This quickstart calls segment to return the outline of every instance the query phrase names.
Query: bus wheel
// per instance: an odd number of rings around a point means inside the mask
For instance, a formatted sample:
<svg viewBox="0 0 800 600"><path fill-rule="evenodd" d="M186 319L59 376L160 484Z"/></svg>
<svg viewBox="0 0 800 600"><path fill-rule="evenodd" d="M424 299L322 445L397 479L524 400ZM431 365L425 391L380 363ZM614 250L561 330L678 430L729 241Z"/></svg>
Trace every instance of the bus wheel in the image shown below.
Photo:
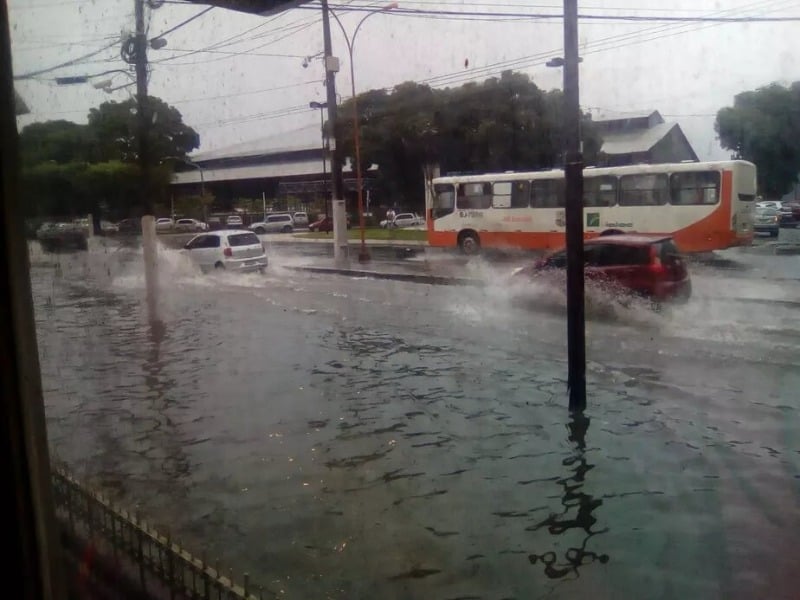
<svg viewBox="0 0 800 600"><path fill-rule="evenodd" d="M459 234L458 243L460 250L466 255L477 255L480 251L480 241L477 233L473 231L468 230L462 232Z"/></svg>
<svg viewBox="0 0 800 600"><path fill-rule="evenodd" d="M620 230L616 229L613 229L609 230L605 230L598 235L603 236L622 235L624 232Z"/></svg>

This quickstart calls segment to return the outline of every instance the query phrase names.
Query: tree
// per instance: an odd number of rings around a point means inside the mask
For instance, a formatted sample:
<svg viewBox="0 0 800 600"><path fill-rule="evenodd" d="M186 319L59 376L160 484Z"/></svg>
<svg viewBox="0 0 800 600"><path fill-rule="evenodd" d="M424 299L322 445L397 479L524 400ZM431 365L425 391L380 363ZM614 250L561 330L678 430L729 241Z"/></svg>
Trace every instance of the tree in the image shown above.
<svg viewBox="0 0 800 600"><path fill-rule="evenodd" d="M135 97L122 102L108 101L89 111L88 126L95 143L94 160L111 159L134 163L138 158L138 132L137 103ZM150 153L154 165L168 157L186 158L187 154L199 146L199 135L195 130L183 123L181 113L158 98L148 97L147 107L151 114L149 132Z"/></svg>
<svg viewBox="0 0 800 600"><path fill-rule="evenodd" d="M553 167L561 164L563 150L562 95L561 91L543 92L524 74L507 71L501 77L441 90L411 82L400 84L390 93L383 90L372 90L358 96L363 170L373 163L380 165L379 185L390 201L411 208L422 208L424 196L423 166L428 163L439 163L443 171L483 171L530 170ZM344 153L353 156L352 104L349 100L342 108L336 134L337 143ZM599 151L600 141L588 117L584 121L584 151L590 164Z"/></svg>
<svg viewBox="0 0 800 600"><path fill-rule="evenodd" d="M732 151L734 158L752 161L757 167L759 192L768 197L780 197L791 189L800 171L800 82L795 82L787 87L776 83L753 91L743 92L735 96L733 107L724 107L718 111L715 126L722 147Z"/></svg>
<svg viewBox="0 0 800 600"><path fill-rule="evenodd" d="M83 125L61 120L29 124L20 132L20 144L23 163L23 183L28 199L28 215L33 216L62 216L92 213L99 227L100 212L111 218L140 214L139 198L142 182L137 152L135 100L120 102L107 102L90 111L88 124ZM150 136L153 163L149 171L149 182L156 201L164 202L172 170L170 165L162 164L168 156L182 158L199 145L199 136L193 129L183 123L180 111L151 96L148 104L153 115Z"/></svg>

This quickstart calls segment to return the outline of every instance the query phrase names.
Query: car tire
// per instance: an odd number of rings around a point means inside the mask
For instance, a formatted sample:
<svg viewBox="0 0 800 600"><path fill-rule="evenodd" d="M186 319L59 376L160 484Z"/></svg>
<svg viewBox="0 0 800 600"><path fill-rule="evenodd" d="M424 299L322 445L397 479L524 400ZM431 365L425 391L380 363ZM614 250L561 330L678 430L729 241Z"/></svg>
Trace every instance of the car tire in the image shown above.
<svg viewBox="0 0 800 600"><path fill-rule="evenodd" d="M257 234L262 235L266 233L266 229L262 227L258 227L253 231Z"/></svg>
<svg viewBox="0 0 800 600"><path fill-rule="evenodd" d="M293 230L292 227L287 225L288 226L284 226L281 230L282 233L292 233Z"/></svg>
<svg viewBox="0 0 800 600"><path fill-rule="evenodd" d="M223 270L225 269L225 265L220 261L219 260L216 264L215 262L214 268L219 270Z"/></svg>
<svg viewBox="0 0 800 600"><path fill-rule="evenodd" d="M779 236L779 231L775 230L771 230L769 233L770 237L775 238Z"/></svg>
<svg viewBox="0 0 800 600"><path fill-rule="evenodd" d="M480 253L480 240L478 234L471 230L465 230L460 233L458 237L458 245L462 253L468 256L473 256Z"/></svg>

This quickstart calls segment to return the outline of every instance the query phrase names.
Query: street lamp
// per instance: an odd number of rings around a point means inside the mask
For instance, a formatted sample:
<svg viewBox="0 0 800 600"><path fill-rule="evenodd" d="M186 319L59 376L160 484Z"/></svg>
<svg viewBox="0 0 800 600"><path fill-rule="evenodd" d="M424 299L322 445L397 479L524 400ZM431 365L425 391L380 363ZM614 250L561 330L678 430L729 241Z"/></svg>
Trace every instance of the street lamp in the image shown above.
<svg viewBox="0 0 800 600"><path fill-rule="evenodd" d="M397 8L398 2L392 2L369 13L362 18L356 26L351 37L347 35L346 31L339 18L333 10L330 11L340 28L347 44L350 61L351 89L352 93L354 138L358 205L361 248L358 256L359 262L368 262L370 258L365 242L365 222L363 206L363 192L360 150L360 138L357 100L355 86L353 53L355 40L358 32L366 19L373 15Z"/></svg>
<svg viewBox="0 0 800 600"><path fill-rule="evenodd" d="M328 192L326 188L327 173L326 168L326 149L327 151L326 137L324 129L324 111L328 106L327 102L319 102L313 101L308 104L311 109L320 110L321 135L322 141L322 155L323 177L323 192L325 212L325 216L328 217Z"/></svg>

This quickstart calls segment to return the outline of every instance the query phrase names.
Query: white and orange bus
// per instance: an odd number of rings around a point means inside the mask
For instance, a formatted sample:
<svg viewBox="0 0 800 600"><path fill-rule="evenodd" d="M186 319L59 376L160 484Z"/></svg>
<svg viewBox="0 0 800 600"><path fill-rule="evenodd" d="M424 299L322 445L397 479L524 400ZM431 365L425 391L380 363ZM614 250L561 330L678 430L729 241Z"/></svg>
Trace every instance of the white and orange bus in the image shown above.
<svg viewBox="0 0 800 600"><path fill-rule="evenodd" d="M733 160L717 162L692 162L599 168L589 167L584 170L584 228L586 239L614 231L672 235L683 252L703 252L750 244L753 237L753 207L756 194L756 166L750 162ZM550 249L563 246L565 237L564 174L562 170L538 171L437 177L432 180L427 193L427 227L429 245L437 247L459 247L465 254L475 254L482 248Z"/></svg>

